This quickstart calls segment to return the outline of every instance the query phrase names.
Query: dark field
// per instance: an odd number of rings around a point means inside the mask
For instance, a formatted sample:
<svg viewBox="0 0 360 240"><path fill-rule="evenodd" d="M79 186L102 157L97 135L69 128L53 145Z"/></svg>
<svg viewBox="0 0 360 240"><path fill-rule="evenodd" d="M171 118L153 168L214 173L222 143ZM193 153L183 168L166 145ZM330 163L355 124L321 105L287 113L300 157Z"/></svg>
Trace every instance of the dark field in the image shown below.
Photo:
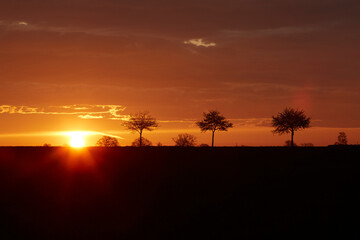
<svg viewBox="0 0 360 240"><path fill-rule="evenodd" d="M290 239L299 238L319 238L330 237L356 239L360 238L360 215L359 172L360 168L359 147L295 148L179 148L167 147L145 148L90 148L79 151L66 148L0 148L0 206L1 230L0 239L30 239L30 237L40 239L99 239L103 238L172 239L208 238L227 239L238 237L253 238L276 236Z"/></svg>

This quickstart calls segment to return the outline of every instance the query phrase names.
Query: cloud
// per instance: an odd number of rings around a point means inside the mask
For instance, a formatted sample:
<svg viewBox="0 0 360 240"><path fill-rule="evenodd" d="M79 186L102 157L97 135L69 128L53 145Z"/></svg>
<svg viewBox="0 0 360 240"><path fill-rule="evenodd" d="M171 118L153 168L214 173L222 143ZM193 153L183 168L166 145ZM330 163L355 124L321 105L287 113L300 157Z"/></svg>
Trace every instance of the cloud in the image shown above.
<svg viewBox="0 0 360 240"><path fill-rule="evenodd" d="M103 119L104 117L103 116L99 116L87 115L80 115L77 117L84 119Z"/></svg>
<svg viewBox="0 0 360 240"><path fill-rule="evenodd" d="M191 123L197 121L195 120L160 120L157 122L166 123Z"/></svg>
<svg viewBox="0 0 360 240"><path fill-rule="evenodd" d="M35 30L37 26L31 25L27 22L23 21L1 21L0 19L0 29L4 29L8 31L26 31Z"/></svg>
<svg viewBox="0 0 360 240"><path fill-rule="evenodd" d="M64 131L46 131L42 132L36 132L16 133L0 133L0 138L7 138L12 137L16 138L21 137L34 137L53 136L67 136L72 135L70 134L74 132ZM114 134L105 132L89 131L79 131L80 133L84 133L82 134L88 136L95 135L104 136L108 136L120 139L124 139L124 138ZM123 132L119 132L122 134L123 134Z"/></svg>
<svg viewBox="0 0 360 240"><path fill-rule="evenodd" d="M123 35L119 29L113 28L115 29L101 28L84 28L73 26L71 27L53 26L37 24L29 24L28 22L22 21L0 21L0 27L9 31L27 31L25 32L34 31L39 31L59 33L63 34L68 33L80 33L99 36L123 36Z"/></svg>
<svg viewBox="0 0 360 240"><path fill-rule="evenodd" d="M116 37L124 37L128 38L129 35L141 37L150 38L160 39L168 41L178 41L178 38L171 37L166 34L151 33L134 29L126 29L115 26L93 27L77 25L66 26L56 25L48 25L37 23L30 23L23 21L4 21L0 20L0 30L4 29L8 31L33 32L43 32L65 34L84 34L93 36Z"/></svg>
<svg viewBox="0 0 360 240"><path fill-rule="evenodd" d="M200 47L198 46L207 47L212 47L216 46L216 43L212 42L208 43L204 42L202 38L198 38L200 39L191 39L187 41L184 41L184 44L190 44Z"/></svg>
<svg viewBox="0 0 360 240"><path fill-rule="evenodd" d="M28 24L29 23L22 21L17 22L18 25L22 25L27 26Z"/></svg>
<svg viewBox="0 0 360 240"><path fill-rule="evenodd" d="M125 109L125 107L118 105L73 105L59 106L37 107L22 106L4 105L0 105L0 114L11 114L34 115L73 115L78 117L82 119L109 119L124 120L128 119L128 115L123 115L122 113Z"/></svg>
<svg viewBox="0 0 360 240"><path fill-rule="evenodd" d="M271 127L271 124L272 118L247 118L243 119L228 119L232 122L234 122L235 127Z"/></svg>
<svg viewBox="0 0 360 240"><path fill-rule="evenodd" d="M308 33L315 32L316 30L324 28L326 26L311 25L313 26L288 27L284 27L272 28L263 29L241 30L231 30L227 29L225 30L221 30L220 33L222 37L237 38L252 38L257 37L276 36L291 35Z"/></svg>

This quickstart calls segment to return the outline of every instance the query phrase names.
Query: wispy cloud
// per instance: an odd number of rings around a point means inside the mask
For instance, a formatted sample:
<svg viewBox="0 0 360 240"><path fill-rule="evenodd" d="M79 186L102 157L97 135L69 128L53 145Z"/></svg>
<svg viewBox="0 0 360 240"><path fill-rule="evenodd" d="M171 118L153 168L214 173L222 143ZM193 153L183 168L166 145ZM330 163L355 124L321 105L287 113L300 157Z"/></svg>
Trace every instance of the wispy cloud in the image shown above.
<svg viewBox="0 0 360 240"><path fill-rule="evenodd" d="M270 127L271 125L271 118L229 118L228 120L232 122L232 124L233 122L235 127ZM160 120L157 122L164 123L170 123L183 124L187 124L191 123L191 125L187 125L191 128L198 128L195 123L198 119L186 119L182 120Z"/></svg>
<svg viewBox="0 0 360 240"><path fill-rule="evenodd" d="M185 120L160 120L157 122L166 123L189 123L197 121L194 119L195 120L183 119Z"/></svg>
<svg viewBox="0 0 360 240"><path fill-rule="evenodd" d="M43 132L37 132L17 133L5 133L0 134L0 138L7 138L12 137L16 138L21 137L35 137L54 136L70 136L75 132L67 131L45 131ZM91 135L100 136L108 136L120 139L124 139L124 138L112 133L101 132L93 131L79 131L76 133L79 133L85 136L93 136Z"/></svg>
<svg viewBox="0 0 360 240"><path fill-rule="evenodd" d="M51 25L46 25L38 23L32 23L24 21L6 21L0 20L0 30L12 31L29 32L33 31L40 32L45 32L63 34L84 34L93 36L116 37L128 37L129 35L141 37L152 38L160 39L170 41L178 41L178 38L171 37L165 34L154 34L134 29L126 29L115 26L94 28L96 27L88 27L72 25L71 26Z"/></svg>
<svg viewBox="0 0 360 240"><path fill-rule="evenodd" d="M73 115L83 119L104 119L123 120L127 120L129 116L121 113L125 110L125 107L118 105L73 105L59 106L37 107L22 106L6 105L0 105L0 114L11 114L34 115Z"/></svg>
<svg viewBox="0 0 360 240"><path fill-rule="evenodd" d="M212 42L207 43L202 40L204 39L200 38L198 39L192 39L185 41L184 40L184 44L189 44L194 45L200 47L200 46L205 47L212 47L216 46L216 43Z"/></svg>
<svg viewBox="0 0 360 240"><path fill-rule="evenodd" d="M22 25L27 26L28 24L29 23L22 21L17 22L18 25Z"/></svg>
<svg viewBox="0 0 360 240"><path fill-rule="evenodd" d="M103 119L104 117L103 116L99 116L87 115L80 115L77 117L84 119Z"/></svg>
<svg viewBox="0 0 360 240"><path fill-rule="evenodd" d="M87 28L83 28L74 26L69 27L55 26L50 26L33 23L31 23L24 21L0 21L0 28L2 28L9 31L41 31L59 33L63 34L68 33L80 33L92 35L103 36L123 36L124 34L118 29L112 28L114 29L104 28L95 28L91 29Z"/></svg>
<svg viewBox="0 0 360 240"><path fill-rule="evenodd" d="M271 118L247 118L245 119L228 119L233 122L236 127L270 127L271 125Z"/></svg>
<svg viewBox="0 0 360 240"><path fill-rule="evenodd" d="M36 29L37 28L33 25L32 25L25 21L1 21L0 19L0 28L10 31L27 31Z"/></svg>
<svg viewBox="0 0 360 240"><path fill-rule="evenodd" d="M287 27L271 28L264 29L244 30L222 30L220 31L220 35L224 37L230 37L249 38L258 37L271 36L275 36L290 35L308 33L313 32L319 29L319 27L314 25L314 26L291 27Z"/></svg>

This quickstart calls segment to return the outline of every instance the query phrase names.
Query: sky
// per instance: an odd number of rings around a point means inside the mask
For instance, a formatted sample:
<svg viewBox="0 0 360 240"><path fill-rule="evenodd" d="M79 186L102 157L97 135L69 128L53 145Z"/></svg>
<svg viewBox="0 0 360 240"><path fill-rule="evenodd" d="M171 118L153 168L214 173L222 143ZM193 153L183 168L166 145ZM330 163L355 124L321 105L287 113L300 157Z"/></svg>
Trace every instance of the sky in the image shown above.
<svg viewBox="0 0 360 240"><path fill-rule="evenodd" d="M356 144L360 141L360 27L360 2L353 0L220 0L185 0L179 1L161 0L1 0L0 8L0 145L41 145L46 142L55 145L64 145L68 141L62 133L66 131L88 131L93 132L86 145L94 145L99 136L108 134L119 137L120 145L128 145L138 136L126 130L121 123L129 114L148 110L159 122L159 128L143 135L155 144L174 145L172 138L183 132L194 134L200 143L211 143L210 133L201 133L194 123L202 118L202 113L215 108L234 123L234 128L216 135L215 144L219 146L264 146L283 145L289 136L274 136L271 131L271 117L287 107L302 109L312 118L311 128L295 134L295 140L298 144L311 142L315 145L326 145L335 143L339 131L347 132L349 143Z"/></svg>

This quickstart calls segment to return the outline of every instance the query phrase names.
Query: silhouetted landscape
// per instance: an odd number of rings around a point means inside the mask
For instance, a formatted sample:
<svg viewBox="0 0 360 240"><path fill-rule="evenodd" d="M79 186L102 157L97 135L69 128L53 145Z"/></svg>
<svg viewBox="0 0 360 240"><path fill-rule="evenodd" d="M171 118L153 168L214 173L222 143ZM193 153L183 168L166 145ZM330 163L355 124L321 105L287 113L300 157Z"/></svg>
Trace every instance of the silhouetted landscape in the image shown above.
<svg viewBox="0 0 360 240"><path fill-rule="evenodd" d="M360 102L360 1L348 0L276 0L176 0L172 1L156 0L0 0L0 239L40 240L123 239L195 239L199 240L258 239L340 239L359 239L360 197L359 191L360 179Z"/></svg>
<svg viewBox="0 0 360 240"><path fill-rule="evenodd" d="M226 239L238 237L253 238L276 236L283 236L289 239L298 238L357 237L360 195L358 190L359 182L359 146L332 146L328 147L300 147L296 148L276 147L235 147L213 148L147 147L142 148L128 147L74 149L58 147L0 147L0 193L1 239L102 239L106 238L169 239L209 238Z"/></svg>

